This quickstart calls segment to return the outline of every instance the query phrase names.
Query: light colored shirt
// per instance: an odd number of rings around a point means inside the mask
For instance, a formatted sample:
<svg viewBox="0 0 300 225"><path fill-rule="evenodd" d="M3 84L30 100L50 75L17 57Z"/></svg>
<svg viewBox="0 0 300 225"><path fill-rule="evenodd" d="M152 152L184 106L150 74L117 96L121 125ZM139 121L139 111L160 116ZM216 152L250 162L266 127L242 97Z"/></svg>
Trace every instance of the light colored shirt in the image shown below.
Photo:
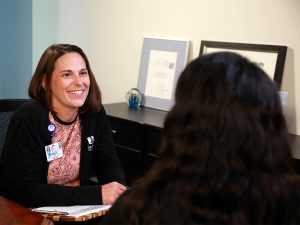
<svg viewBox="0 0 300 225"><path fill-rule="evenodd" d="M81 140L81 135L80 120L78 115L76 119L72 124L66 125L62 124L55 120L51 112L49 112L49 118L50 122L54 124L56 128L51 139L51 143L61 142L63 150L63 156L54 160L49 162L48 175L48 184L58 184L68 186L80 186L79 175L80 162Z"/></svg>

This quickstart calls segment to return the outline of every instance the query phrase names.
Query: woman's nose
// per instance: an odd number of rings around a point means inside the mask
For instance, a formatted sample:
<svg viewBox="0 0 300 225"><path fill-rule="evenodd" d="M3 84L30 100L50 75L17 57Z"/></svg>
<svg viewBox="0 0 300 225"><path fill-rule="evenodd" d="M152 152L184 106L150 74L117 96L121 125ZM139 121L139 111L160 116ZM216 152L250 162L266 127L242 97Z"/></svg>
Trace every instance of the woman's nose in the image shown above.
<svg viewBox="0 0 300 225"><path fill-rule="evenodd" d="M83 84L82 78L81 78L79 74L78 74L74 76L74 80L76 81L73 81L77 84L81 84L79 85Z"/></svg>

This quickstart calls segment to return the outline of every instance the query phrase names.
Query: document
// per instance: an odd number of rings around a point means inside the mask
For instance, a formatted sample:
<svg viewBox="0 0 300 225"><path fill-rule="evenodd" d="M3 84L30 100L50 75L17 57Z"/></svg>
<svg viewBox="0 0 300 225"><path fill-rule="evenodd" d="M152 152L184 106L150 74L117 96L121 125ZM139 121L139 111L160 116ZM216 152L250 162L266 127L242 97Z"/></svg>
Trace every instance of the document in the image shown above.
<svg viewBox="0 0 300 225"><path fill-rule="evenodd" d="M84 216L89 214L96 213L100 211L104 211L108 210L111 206L112 205L77 205L73 206L60 206L40 207L31 209L32 211L46 214L61 215L73 217L77 217Z"/></svg>
<svg viewBox="0 0 300 225"><path fill-rule="evenodd" d="M154 50L150 50L150 56L147 77L145 91L145 95L158 98L166 99L170 100L172 97L172 92L174 84L175 73L177 57L177 52L160 51Z"/></svg>

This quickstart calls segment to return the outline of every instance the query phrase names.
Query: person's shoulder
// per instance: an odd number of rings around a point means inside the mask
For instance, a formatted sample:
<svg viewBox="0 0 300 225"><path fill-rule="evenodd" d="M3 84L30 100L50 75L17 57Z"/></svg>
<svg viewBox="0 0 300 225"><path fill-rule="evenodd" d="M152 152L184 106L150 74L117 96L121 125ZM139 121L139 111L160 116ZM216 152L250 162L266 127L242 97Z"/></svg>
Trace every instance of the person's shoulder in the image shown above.
<svg viewBox="0 0 300 225"><path fill-rule="evenodd" d="M29 101L25 103L20 106L14 113L11 118L10 122L10 126L15 128L13 129L25 129L23 128L36 130L39 129L44 129L49 122L48 117L48 111L46 107L45 107L39 102L35 100L27 100Z"/></svg>
<svg viewBox="0 0 300 225"><path fill-rule="evenodd" d="M102 104L101 107L95 112L91 113L87 113L81 114L81 118L85 120L97 120L102 119L106 117L106 113L104 108Z"/></svg>
<svg viewBox="0 0 300 225"><path fill-rule="evenodd" d="M33 117L37 116L41 117L43 115L47 115L48 111L46 107L41 103L39 101L32 99L31 99L27 102L23 104L17 109L15 113L15 117L21 116L24 117Z"/></svg>

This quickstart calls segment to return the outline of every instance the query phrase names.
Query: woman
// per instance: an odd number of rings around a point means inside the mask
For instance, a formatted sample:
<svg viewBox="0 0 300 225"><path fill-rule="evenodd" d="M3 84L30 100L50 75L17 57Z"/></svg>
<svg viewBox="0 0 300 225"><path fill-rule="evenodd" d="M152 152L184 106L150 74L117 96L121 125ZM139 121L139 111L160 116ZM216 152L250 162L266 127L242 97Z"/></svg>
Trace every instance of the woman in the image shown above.
<svg viewBox="0 0 300 225"><path fill-rule="evenodd" d="M299 178L291 167L291 156L286 125L276 87L267 75L258 66L237 54L224 52L209 54L195 59L184 69L177 83L174 106L168 114L164 124L160 153L161 157L148 173L134 184L131 189L122 195L104 218L102 224L296 224L300 223L299 212L300 198L299 194L300 186Z"/></svg>
<svg viewBox="0 0 300 225"><path fill-rule="evenodd" d="M111 204L119 197L118 196L126 190L124 174L113 145L113 141L104 109L101 103L101 94L85 53L77 46L66 44L51 45L42 55L29 86L29 96L33 99L21 107L12 117L8 130L3 153L3 168L1 172L1 189L4 196L28 207L32 207L56 205ZM101 184L92 186L89 180L92 175L96 175Z"/></svg>

